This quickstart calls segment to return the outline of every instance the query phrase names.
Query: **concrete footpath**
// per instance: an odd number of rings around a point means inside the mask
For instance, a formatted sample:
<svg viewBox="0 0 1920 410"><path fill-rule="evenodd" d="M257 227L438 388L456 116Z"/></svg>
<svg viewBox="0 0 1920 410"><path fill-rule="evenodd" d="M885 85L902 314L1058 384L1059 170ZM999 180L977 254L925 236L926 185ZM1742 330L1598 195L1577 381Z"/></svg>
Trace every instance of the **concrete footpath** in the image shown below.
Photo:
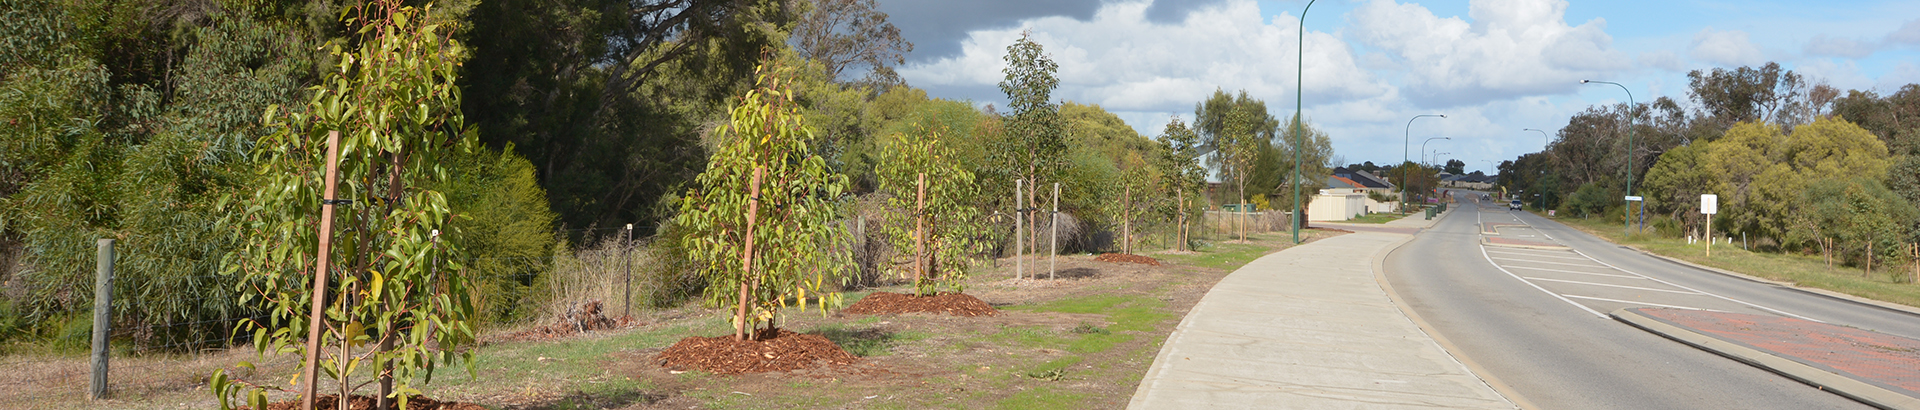
<svg viewBox="0 0 1920 410"><path fill-rule="evenodd" d="M1447 353L1403 312L1376 280L1375 268L1388 252L1411 239L1410 233L1434 223L1418 214L1371 229L1317 241L1262 257L1223 278L1196 305L1168 337L1129 403L1129 409L1250 409L1445 408L1510 409L1516 407ZM1318 222L1316 226L1347 228Z"/></svg>

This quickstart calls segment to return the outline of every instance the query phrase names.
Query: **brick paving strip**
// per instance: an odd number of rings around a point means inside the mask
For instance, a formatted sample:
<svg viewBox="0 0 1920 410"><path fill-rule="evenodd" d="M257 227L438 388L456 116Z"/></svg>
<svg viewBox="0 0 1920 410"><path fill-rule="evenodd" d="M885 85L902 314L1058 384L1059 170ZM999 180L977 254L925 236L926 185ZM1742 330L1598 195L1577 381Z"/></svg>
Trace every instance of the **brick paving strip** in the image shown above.
<svg viewBox="0 0 1920 410"><path fill-rule="evenodd" d="M1777 373L1881 408L1920 409L1920 341L1861 329L1785 317L1682 309L1652 308L1627 308L1612 312L1614 318L1657 334Z"/></svg>

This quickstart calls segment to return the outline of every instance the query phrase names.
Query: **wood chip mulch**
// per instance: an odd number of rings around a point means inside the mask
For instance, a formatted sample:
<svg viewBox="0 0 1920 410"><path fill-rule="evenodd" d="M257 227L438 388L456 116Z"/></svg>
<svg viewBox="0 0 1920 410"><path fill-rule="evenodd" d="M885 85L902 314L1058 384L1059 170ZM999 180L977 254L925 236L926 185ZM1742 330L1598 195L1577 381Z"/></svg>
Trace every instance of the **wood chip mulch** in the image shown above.
<svg viewBox="0 0 1920 410"><path fill-rule="evenodd" d="M845 365L857 362L859 358L845 351L824 336L797 333L783 329L776 329L771 334L762 330L763 340L737 341L730 335L711 337L687 337L656 355L655 360L670 370L701 370L716 374L736 374L793 371L822 364Z"/></svg>
<svg viewBox="0 0 1920 410"><path fill-rule="evenodd" d="M1107 253L1097 256L1095 259L1102 262L1121 263L1131 263L1144 264L1154 266L1159 266L1162 264L1156 259L1151 257L1140 255L1117 253Z"/></svg>
<svg viewBox="0 0 1920 410"><path fill-rule="evenodd" d="M487 410L486 407L470 403L442 402L421 396L410 396L406 407L410 410ZM375 407L376 402L372 396L360 395L349 396L349 410L369 410ZM315 410L338 410L338 395L323 395L316 397ZM296 399L290 401L270 403L265 406L265 410L291 410L301 408L302 401ZM246 410L251 408L246 406L240 406L239 409Z"/></svg>
<svg viewBox="0 0 1920 410"><path fill-rule="evenodd" d="M941 313L957 316L970 317L999 315L999 311L987 303L973 296L960 293L943 293L931 296L917 296L887 292L874 292L841 311L849 314L890 315L909 313Z"/></svg>

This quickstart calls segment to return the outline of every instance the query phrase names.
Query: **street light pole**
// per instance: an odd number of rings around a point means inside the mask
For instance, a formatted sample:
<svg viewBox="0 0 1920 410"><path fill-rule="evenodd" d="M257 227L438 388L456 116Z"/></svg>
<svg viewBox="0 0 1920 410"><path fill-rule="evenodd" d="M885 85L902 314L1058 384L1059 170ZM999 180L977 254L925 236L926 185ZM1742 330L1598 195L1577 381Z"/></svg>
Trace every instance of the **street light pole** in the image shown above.
<svg viewBox="0 0 1920 410"><path fill-rule="evenodd" d="M1290 217L1290 222L1294 243L1301 243L1299 232L1302 219L1301 198L1300 194L1302 151L1304 147L1302 130L1303 94L1304 40L1304 20L1315 0L1310 0L1300 16L1300 24L1297 29L1298 45L1296 75L1296 115L1293 122L1295 140L1294 151L1296 155L1293 183L1293 191L1294 209Z"/></svg>
<svg viewBox="0 0 1920 410"><path fill-rule="evenodd" d="M1633 112L1635 104L1630 90L1623 85L1615 82L1582 80L1582 84L1593 83L1611 84L1619 87L1628 94L1629 104L1626 110L1626 114L1629 121L1628 127L1629 131L1629 146L1627 154L1627 173L1626 196L1632 197L1633 181L1633 157L1634 145ZM1631 217L1624 221L1623 232L1630 235L1633 222ZM1630 200L1627 204L1627 210L1631 213L1633 205ZM1644 219L1644 208L1640 218Z"/></svg>
<svg viewBox="0 0 1920 410"><path fill-rule="evenodd" d="M1403 211L1407 209L1408 203L1407 185L1409 182L1405 168L1410 159L1408 152L1410 145L1410 128L1413 121L1423 117L1435 117L1446 118L1445 114L1422 114L1412 117L1409 121L1405 131L1403 131L1403 163L1400 165L1402 177L1400 189L1401 193L1401 207Z"/></svg>
<svg viewBox="0 0 1920 410"><path fill-rule="evenodd" d="M1440 139L1451 140L1451 137L1432 137L1423 142L1423 146L1422 150L1423 156L1422 164L1425 165L1429 163L1427 156L1428 151L1425 149L1425 145L1429 142L1436 139Z"/></svg>

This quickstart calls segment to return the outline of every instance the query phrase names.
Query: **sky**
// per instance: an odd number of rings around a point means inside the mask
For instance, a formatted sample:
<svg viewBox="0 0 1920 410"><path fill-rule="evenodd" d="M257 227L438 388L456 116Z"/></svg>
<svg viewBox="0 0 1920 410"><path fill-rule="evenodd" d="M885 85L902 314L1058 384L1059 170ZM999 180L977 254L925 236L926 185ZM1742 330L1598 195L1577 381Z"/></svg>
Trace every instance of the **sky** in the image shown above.
<svg viewBox="0 0 1920 410"><path fill-rule="evenodd" d="M1920 1L1647 1L1483 0L1439 2L1401 2L1389 0L1332 0L1314 3L1305 20L1305 57L1300 56L1300 16L1306 1L1224 0L880 0L879 7L916 47L899 71L908 82L934 97L1005 106L999 89L1007 46L1028 30L1060 67L1054 99L1101 105L1147 137L1157 136L1174 115L1191 122L1194 105L1218 89L1264 100L1276 119L1294 114L1298 90L1305 119L1331 136L1337 157L1348 163L1461 159L1469 170L1493 171L1493 164L1543 149L1546 139L1535 128L1555 135L1573 115L1591 106L1669 97L1687 104L1687 72L1774 63L1842 90L1874 90L1885 96L1905 84L1920 83ZM1582 79L1617 82L1626 87L1581 83ZM1303 88L1296 85L1297 65L1304 65Z"/></svg>

